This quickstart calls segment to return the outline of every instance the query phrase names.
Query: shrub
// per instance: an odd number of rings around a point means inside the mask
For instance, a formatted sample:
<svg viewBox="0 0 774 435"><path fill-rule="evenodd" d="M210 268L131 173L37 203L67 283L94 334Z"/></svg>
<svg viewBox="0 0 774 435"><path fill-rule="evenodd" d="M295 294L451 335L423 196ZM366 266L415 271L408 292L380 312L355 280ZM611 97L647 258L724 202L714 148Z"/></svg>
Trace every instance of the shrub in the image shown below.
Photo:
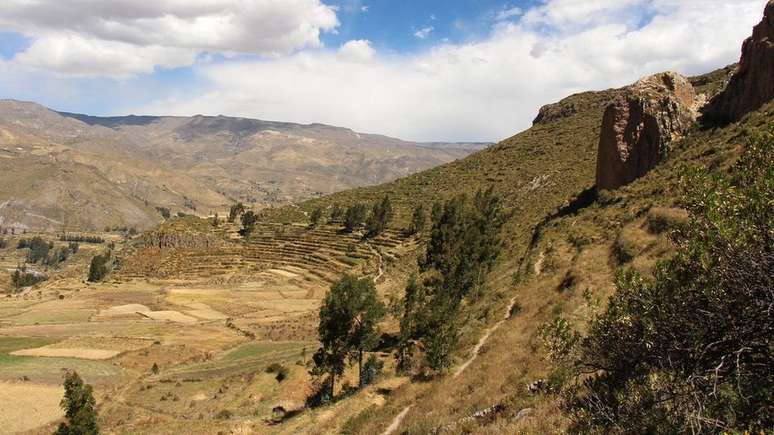
<svg viewBox="0 0 774 435"><path fill-rule="evenodd" d="M110 264L111 256L110 252L106 252L106 253L93 257L91 262L89 271L88 276L88 281L93 282L97 282L102 280L109 273L110 269Z"/></svg>
<svg viewBox="0 0 774 435"><path fill-rule="evenodd" d="M677 255L657 265L652 281L630 271L619 275L616 284L617 289L605 311L594 318L581 345L578 384L569 392L565 406L572 420L571 432L589 433L763 433L774 426L771 404L774 397L774 319L771 315L774 261L771 206L774 198L774 130L749 140L740 159L728 173L711 175L697 171L684 174L685 205L692 217L676 239Z"/></svg>
<svg viewBox="0 0 774 435"><path fill-rule="evenodd" d="M279 383L286 379L289 373L288 368L283 365L279 363L272 363L266 368L266 372L276 374L275 378Z"/></svg>
<svg viewBox="0 0 774 435"><path fill-rule="evenodd" d="M677 230L684 227L688 221L688 216L686 211L682 209L654 207L649 210L646 219L647 227L650 232L654 234L660 234L669 230Z"/></svg>
<svg viewBox="0 0 774 435"><path fill-rule="evenodd" d="M28 273L27 268L23 267L20 269L15 270L12 276L12 287L16 289L20 289L24 287L32 286L39 283L47 280L48 278L46 275L38 272L30 271Z"/></svg>
<svg viewBox="0 0 774 435"><path fill-rule="evenodd" d="M171 215L169 208L163 207L156 207L156 209L164 219L168 219L172 216Z"/></svg>
<svg viewBox="0 0 774 435"><path fill-rule="evenodd" d="M363 366L361 375L362 379L362 385L365 386L374 383L378 378L381 374L384 366L384 362L379 359L374 355L370 355L366 362Z"/></svg>
<svg viewBox="0 0 774 435"><path fill-rule="evenodd" d="M612 252L615 259L618 264L621 265L628 263L638 254L639 250L635 242L623 232L621 232L613 243Z"/></svg>
<svg viewBox="0 0 774 435"><path fill-rule="evenodd" d="M230 410L226 409L222 409L222 410L218 412L215 416L216 419L223 420L227 420L232 418L233 414Z"/></svg>

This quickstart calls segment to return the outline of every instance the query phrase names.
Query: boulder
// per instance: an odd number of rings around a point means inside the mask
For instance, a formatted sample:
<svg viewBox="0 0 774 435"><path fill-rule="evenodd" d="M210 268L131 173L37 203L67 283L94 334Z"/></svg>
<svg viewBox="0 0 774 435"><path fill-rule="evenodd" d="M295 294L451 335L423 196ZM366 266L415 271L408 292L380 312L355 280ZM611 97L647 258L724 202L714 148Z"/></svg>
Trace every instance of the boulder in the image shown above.
<svg viewBox="0 0 774 435"><path fill-rule="evenodd" d="M703 103L703 98L697 97L691 83L682 75L672 72L666 72L644 78L624 89L605 110L600 136L596 176L597 190L614 189L627 184L642 176L658 164L668 155L670 143L684 136L696 120L699 108Z"/></svg>
<svg viewBox="0 0 774 435"><path fill-rule="evenodd" d="M711 101L705 109L703 119L710 122L721 123L736 122L747 113L756 110L774 97L774 0L769 0L765 8L763 20L754 27L752 36L743 42L742 53L737 72L732 76L726 88Z"/></svg>

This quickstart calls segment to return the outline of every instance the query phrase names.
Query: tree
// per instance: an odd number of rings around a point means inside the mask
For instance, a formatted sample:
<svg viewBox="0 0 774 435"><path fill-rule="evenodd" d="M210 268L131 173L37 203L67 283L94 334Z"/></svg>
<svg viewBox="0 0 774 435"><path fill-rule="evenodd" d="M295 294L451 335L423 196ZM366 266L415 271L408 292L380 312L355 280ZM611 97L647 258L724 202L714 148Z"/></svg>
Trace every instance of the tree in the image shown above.
<svg viewBox="0 0 774 435"><path fill-rule="evenodd" d="M356 204L351 206L346 210L344 218L344 228L346 232L353 232L357 227L361 226L366 217L367 210L365 204Z"/></svg>
<svg viewBox="0 0 774 435"><path fill-rule="evenodd" d="M76 372L72 371L66 374L64 382L65 393L60 405L64 410L67 421L60 424L54 435L97 435L99 432L97 421L96 402L93 396L92 387L84 382Z"/></svg>
<svg viewBox="0 0 774 435"><path fill-rule="evenodd" d="M163 207L156 207L156 209L164 219L168 219L172 216L171 215L169 208Z"/></svg>
<svg viewBox="0 0 774 435"><path fill-rule="evenodd" d="M407 284L397 358L401 369L408 368L416 342L420 342L424 351L426 365L437 372L449 368L451 353L456 346L459 338L460 308L463 299L476 297L501 250L501 229L504 221L498 197L490 189L477 192L472 201L462 194L441 204L436 202L432 209L432 224L425 256L419 260L420 271L425 275L421 284L413 277Z"/></svg>
<svg viewBox="0 0 774 435"><path fill-rule="evenodd" d="M310 219L311 227L315 227L319 224L322 217L322 208L320 207L316 207L312 212L310 216Z"/></svg>
<svg viewBox="0 0 774 435"><path fill-rule="evenodd" d="M388 196L384 196L382 200L377 202L372 206L372 210L366 221L366 232L365 237L370 238L375 237L382 233L386 229L389 222L393 216L392 206Z"/></svg>
<svg viewBox="0 0 774 435"><path fill-rule="evenodd" d="M412 275L409 279L406 286L405 293L400 310L400 321L399 319L400 332L396 355L398 370L402 371L406 371L410 369L413 363L413 357L416 341L426 335L426 325L427 321L425 314L427 307L427 290L422 284L418 282L416 275Z"/></svg>
<svg viewBox="0 0 774 435"><path fill-rule="evenodd" d="M228 217L228 222L231 223L235 222L236 218L240 216L241 214L245 213L246 209L244 205L240 202L238 202L238 203L231 206Z"/></svg>
<svg viewBox="0 0 774 435"><path fill-rule="evenodd" d="M330 219L332 222L336 222L341 220L344 214L344 210L338 203L334 203L332 207L332 209Z"/></svg>
<svg viewBox="0 0 774 435"><path fill-rule="evenodd" d="M88 276L88 282L96 282L100 281L108 274L110 270L109 264L111 257L111 252L107 252L100 255L94 256L91 261Z"/></svg>
<svg viewBox="0 0 774 435"><path fill-rule="evenodd" d="M659 433L762 433L774 427L774 414L770 411L774 398L774 319L772 315L774 280L774 236L771 206L774 201L774 129L749 140L739 161L725 174L710 175L701 171L689 172L683 178L685 193L684 205L692 214L691 222L676 234L676 256L659 264L651 280L631 271L621 273L607 309L591 322L588 334L581 342L578 383L570 390L565 407L572 417L572 432Z"/></svg>
<svg viewBox="0 0 774 435"><path fill-rule="evenodd" d="M37 235L28 242L29 251L27 256L27 260L31 263L36 263L47 258L50 250L53 248L53 243L48 242Z"/></svg>
<svg viewBox="0 0 774 435"><path fill-rule="evenodd" d="M212 222L212 226L214 227L218 227L220 223L219 213L218 215L217 211L214 215Z"/></svg>
<svg viewBox="0 0 774 435"><path fill-rule="evenodd" d="M333 398L336 377L342 374L348 358L351 362L357 359L361 387L363 380L363 355L374 348L379 339L377 324L383 317L385 313L384 305L379 301L373 281L369 279L358 279L346 274L341 280L331 286L320 308L318 332L323 346L313 356L315 367L312 372L315 375L328 374L330 378L330 394Z"/></svg>
<svg viewBox="0 0 774 435"><path fill-rule="evenodd" d="M421 233L424 229L427 222L427 218L426 211L423 204L420 204L415 207L413 212L411 221L406 231L406 235L413 235Z"/></svg>
<svg viewBox="0 0 774 435"><path fill-rule="evenodd" d="M258 220L258 215L251 211L247 211L242 215L241 219L242 227L239 231L239 233L242 237L247 238L250 236L254 229L254 227Z"/></svg>

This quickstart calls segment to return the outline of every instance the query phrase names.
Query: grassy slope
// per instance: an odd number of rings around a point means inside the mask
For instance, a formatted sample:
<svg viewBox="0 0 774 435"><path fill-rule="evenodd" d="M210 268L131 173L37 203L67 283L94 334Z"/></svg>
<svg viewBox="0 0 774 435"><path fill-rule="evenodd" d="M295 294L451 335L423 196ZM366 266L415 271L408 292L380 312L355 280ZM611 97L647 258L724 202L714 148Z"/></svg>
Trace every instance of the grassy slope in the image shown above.
<svg viewBox="0 0 774 435"><path fill-rule="evenodd" d="M494 287L506 296L516 296L521 310L496 331L482 350L480 357L457 379L447 376L425 384L414 384L397 390L384 408L373 408L348 423L351 433L374 433L388 425L394 415L410 403L414 405L400 429L409 433L426 433L455 422L493 404L502 404L507 407L500 417L490 422L461 422L452 432L483 433L555 433L565 427L566 422L559 410L556 395L530 394L526 388L527 383L549 376L550 369L538 332L541 325L559 316L565 317L582 330L593 313L599 310L614 289L613 278L618 269L632 267L648 273L655 262L673 252L668 240L668 231L659 233L648 229L647 221L661 210L677 211L680 198L679 177L683 166L723 169L735 160L748 132L771 127L774 123L774 103L770 103L740 122L723 128L693 131L689 137L677 144L669 160L639 180L614 192L604 193L596 203L575 213L547 220L525 262L527 275L516 288ZM622 264L614 254L616 240L628 239L634 258ZM492 277L501 283L509 268L501 267ZM515 415L524 408L533 408L528 417L516 420ZM567 286L562 284L569 275L573 283Z"/></svg>
<svg viewBox="0 0 774 435"><path fill-rule="evenodd" d="M409 220L413 207L419 204L430 205L434 201L462 193L473 194L478 189L493 185L512 215L506 228L512 242L513 256L520 256L527 245L532 228L545 216L593 185L599 129L604 108L617 91L586 92L571 96L559 103L560 108L572 108L576 113L563 118L537 124L531 128L485 150L465 158L382 185L355 189L304 202L299 209L309 212L319 206L328 207L335 203L347 205L359 202L371 202L386 194L391 197L397 214L392 226L403 227ZM282 217L299 219L299 214L291 215L292 209L285 209Z"/></svg>

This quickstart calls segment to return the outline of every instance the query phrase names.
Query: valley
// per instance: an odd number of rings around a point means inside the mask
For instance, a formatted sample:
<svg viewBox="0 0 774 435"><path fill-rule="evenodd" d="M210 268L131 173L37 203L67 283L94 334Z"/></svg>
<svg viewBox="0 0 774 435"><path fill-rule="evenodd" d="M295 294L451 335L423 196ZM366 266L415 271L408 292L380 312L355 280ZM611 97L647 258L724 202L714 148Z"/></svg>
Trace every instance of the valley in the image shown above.
<svg viewBox="0 0 774 435"><path fill-rule="evenodd" d="M319 124L304 125L219 116L169 117L97 117L53 111L31 103L0 101L0 432L47 435L77 421L60 404L74 372L93 390L93 421L104 434L328 434L767 433L772 423L772 248L774 151L774 1L769 0L760 23L742 47L740 62L695 77L665 70L619 88L580 92L539 109L531 127L498 143L415 143Z"/></svg>

